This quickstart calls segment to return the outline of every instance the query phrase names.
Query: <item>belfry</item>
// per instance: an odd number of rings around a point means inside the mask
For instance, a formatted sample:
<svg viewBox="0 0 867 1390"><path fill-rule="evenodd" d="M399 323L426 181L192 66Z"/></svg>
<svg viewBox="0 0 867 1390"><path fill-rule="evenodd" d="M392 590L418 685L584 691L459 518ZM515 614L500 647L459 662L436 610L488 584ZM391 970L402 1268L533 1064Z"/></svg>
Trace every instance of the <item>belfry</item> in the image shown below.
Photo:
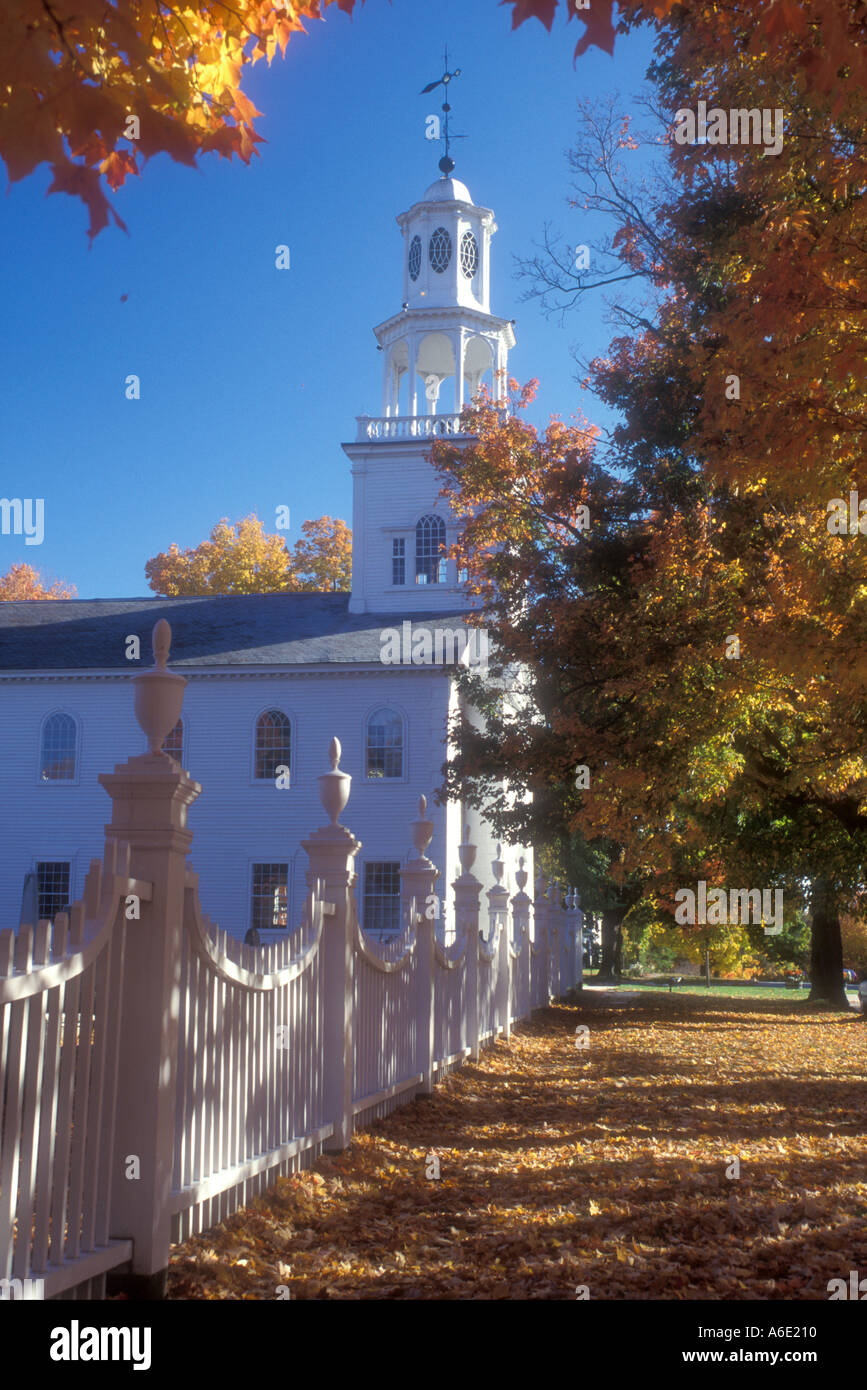
<svg viewBox="0 0 867 1390"><path fill-rule="evenodd" d="M505 394L509 352L516 342L511 321L490 313L490 248L496 225L492 210L475 204L465 184L445 173L397 221L402 234L402 301L400 310L373 329L383 358L381 415L359 417L356 441L342 446L353 463L353 582L350 612L449 609L465 604L454 563L441 553L455 539L455 528L438 499L437 477L426 457L434 438L461 434L460 412L485 385L494 399Z"/></svg>

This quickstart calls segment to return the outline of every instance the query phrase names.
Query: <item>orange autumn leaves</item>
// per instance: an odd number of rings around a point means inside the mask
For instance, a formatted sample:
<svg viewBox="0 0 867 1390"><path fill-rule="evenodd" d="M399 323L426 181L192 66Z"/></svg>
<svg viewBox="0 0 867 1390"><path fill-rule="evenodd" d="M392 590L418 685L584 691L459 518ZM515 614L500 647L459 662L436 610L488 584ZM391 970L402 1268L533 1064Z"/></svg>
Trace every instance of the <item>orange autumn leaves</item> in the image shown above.
<svg viewBox="0 0 867 1390"><path fill-rule="evenodd" d="M191 595L347 591L351 586L351 529L341 520L326 516L301 523L301 535L290 552L281 533L267 533L261 520L253 514L233 524L224 518L212 529L209 539L184 550L175 544L146 563L145 574L153 591L170 597Z"/></svg>
<svg viewBox="0 0 867 1390"><path fill-rule="evenodd" d="M125 227L103 188L117 189L160 151L189 166L206 151L248 161L262 140L254 124L260 113L241 87L249 67L264 57L269 64L308 19L323 19L330 4L351 15L357 0L180 0L122 0L109 6L100 0L9 0L0 34L0 153L13 183L47 162L54 176L49 190L79 197L89 209L91 239L112 219ZM550 30L558 12L581 21L585 29L574 50L576 59L594 46L613 55L616 30L647 22L702 42L709 38L723 47L730 41L729 16L748 17L754 30L753 53L759 57L768 48L784 53L812 90L839 96L841 69L852 84L864 86L867 60L852 46L862 34L863 20L841 0L820 6L812 0L773 0L757 18L754 4L696 4L686 0L597 0L582 9L569 0L501 0L512 5L513 29L536 17Z"/></svg>
<svg viewBox="0 0 867 1390"><path fill-rule="evenodd" d="M865 1082L862 1021L809 1014L802 1004L750 1001L643 995L617 1009L559 1006L545 1011L445 1079L428 1101L407 1106L355 1136L345 1154L318 1159L313 1170L284 1180L220 1226L173 1249L169 1298L274 1300L281 1285L292 1299L557 1299L574 1300L579 1286L598 1299L827 1299L827 1281L867 1264L866 1137L855 1097ZM439 1157L440 1181L425 1178L426 1155ZM589 1026L589 1047L575 1048L575 1027ZM740 1179L725 1177L735 1155L740 1161Z"/></svg>
<svg viewBox="0 0 867 1390"><path fill-rule="evenodd" d="M308 18L321 18L331 0L232 0L183 0L176 5L157 0L122 0L110 5L103 0L8 0L0 33L0 153L12 182L22 178L47 161L54 177L48 192L65 192L83 199L89 210L91 239L110 221L125 226L104 193L101 177L115 190L146 161L162 151L181 163L193 165L200 154L213 151L248 162L261 140L253 124L259 113L240 87L245 71L263 57L270 63ZM342 11L351 13L355 0L335 0Z"/></svg>
<svg viewBox="0 0 867 1390"><path fill-rule="evenodd" d="M19 601L39 599L50 599L55 600L73 598L76 593L75 588L57 579L47 586L37 571L31 566L25 563L12 564L8 571L0 576L0 601Z"/></svg>

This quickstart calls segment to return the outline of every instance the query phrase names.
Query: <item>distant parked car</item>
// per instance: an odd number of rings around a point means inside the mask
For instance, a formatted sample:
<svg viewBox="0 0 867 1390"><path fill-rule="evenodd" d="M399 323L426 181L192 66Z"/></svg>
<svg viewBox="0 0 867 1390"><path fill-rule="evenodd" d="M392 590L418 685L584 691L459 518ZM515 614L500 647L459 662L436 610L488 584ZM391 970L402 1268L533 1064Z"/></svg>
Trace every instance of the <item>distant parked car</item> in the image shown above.
<svg viewBox="0 0 867 1390"><path fill-rule="evenodd" d="M858 990L861 1006L862 1014L867 1017L867 975L865 975L860 984Z"/></svg>

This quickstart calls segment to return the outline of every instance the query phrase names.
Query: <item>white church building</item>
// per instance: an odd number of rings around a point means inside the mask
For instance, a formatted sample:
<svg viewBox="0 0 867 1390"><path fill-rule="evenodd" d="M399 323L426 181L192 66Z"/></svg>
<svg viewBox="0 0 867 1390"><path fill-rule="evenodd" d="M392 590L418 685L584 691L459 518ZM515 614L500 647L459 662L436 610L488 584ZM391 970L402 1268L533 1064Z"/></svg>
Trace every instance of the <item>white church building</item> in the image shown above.
<svg viewBox="0 0 867 1390"><path fill-rule="evenodd" d="M402 308L375 328L383 364L382 413L359 418L356 439L342 446L353 467L352 593L0 602L0 764L3 770L3 832L0 836L0 928L53 915L81 895L89 862L101 856L111 803L97 778L145 747L133 711L131 677L151 664L151 631L161 617L172 626L171 669L187 679L182 719L164 746L203 788L188 816L203 908L228 932L241 939L254 927L263 942L277 939L300 920L307 857L300 843L323 821L316 777L327 770L331 737L342 742L342 768L354 779L344 822L363 842L356 863L363 926L370 932L399 929L400 866L414 855L407 828L424 793L435 832L427 854L442 871L437 890L448 905L464 823L478 849L474 872L490 888L496 847L486 825L459 804L435 805L432 794L442 783L448 721L459 701L454 665L469 601L447 549L458 533L426 455L435 436L460 434L459 413L484 381L493 390L515 340L511 324L490 311L490 247L496 227L491 210L474 204L464 183L444 175L398 221L402 236ZM514 846L504 851L506 885L514 892L517 857L524 854L532 885L532 852ZM140 658L130 660L130 637L140 638ZM485 657L482 642L469 648L469 660Z"/></svg>

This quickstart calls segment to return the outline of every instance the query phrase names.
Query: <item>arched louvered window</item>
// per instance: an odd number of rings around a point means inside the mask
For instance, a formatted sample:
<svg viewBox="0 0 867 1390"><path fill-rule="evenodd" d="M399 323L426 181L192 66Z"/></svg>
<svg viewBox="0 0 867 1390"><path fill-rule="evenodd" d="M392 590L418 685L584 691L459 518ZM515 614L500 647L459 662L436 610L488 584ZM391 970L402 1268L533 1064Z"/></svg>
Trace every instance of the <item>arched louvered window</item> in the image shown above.
<svg viewBox="0 0 867 1390"><path fill-rule="evenodd" d="M184 735L183 720L179 719L172 731L167 735L161 750L170 757L179 762L183 762L183 741Z"/></svg>
<svg viewBox="0 0 867 1390"><path fill-rule="evenodd" d="M75 776L77 729L75 720L67 714L59 713L50 716L43 724L40 754L40 775L43 782L73 781Z"/></svg>
<svg viewBox="0 0 867 1390"><path fill-rule="evenodd" d="M259 716L256 725L255 764L255 779L274 781L278 775L277 770L278 766L290 767L291 741L291 724L289 718L281 710L271 709Z"/></svg>
<svg viewBox="0 0 867 1390"><path fill-rule="evenodd" d="M416 583L444 583L446 579L446 560L443 552L445 548L446 536L444 522L440 517L429 515L421 518L416 527Z"/></svg>
<svg viewBox="0 0 867 1390"><path fill-rule="evenodd" d="M395 710L383 707L377 710L369 716L367 723L366 752L366 775L368 779L401 778L403 774L403 755L404 741L403 720Z"/></svg>

